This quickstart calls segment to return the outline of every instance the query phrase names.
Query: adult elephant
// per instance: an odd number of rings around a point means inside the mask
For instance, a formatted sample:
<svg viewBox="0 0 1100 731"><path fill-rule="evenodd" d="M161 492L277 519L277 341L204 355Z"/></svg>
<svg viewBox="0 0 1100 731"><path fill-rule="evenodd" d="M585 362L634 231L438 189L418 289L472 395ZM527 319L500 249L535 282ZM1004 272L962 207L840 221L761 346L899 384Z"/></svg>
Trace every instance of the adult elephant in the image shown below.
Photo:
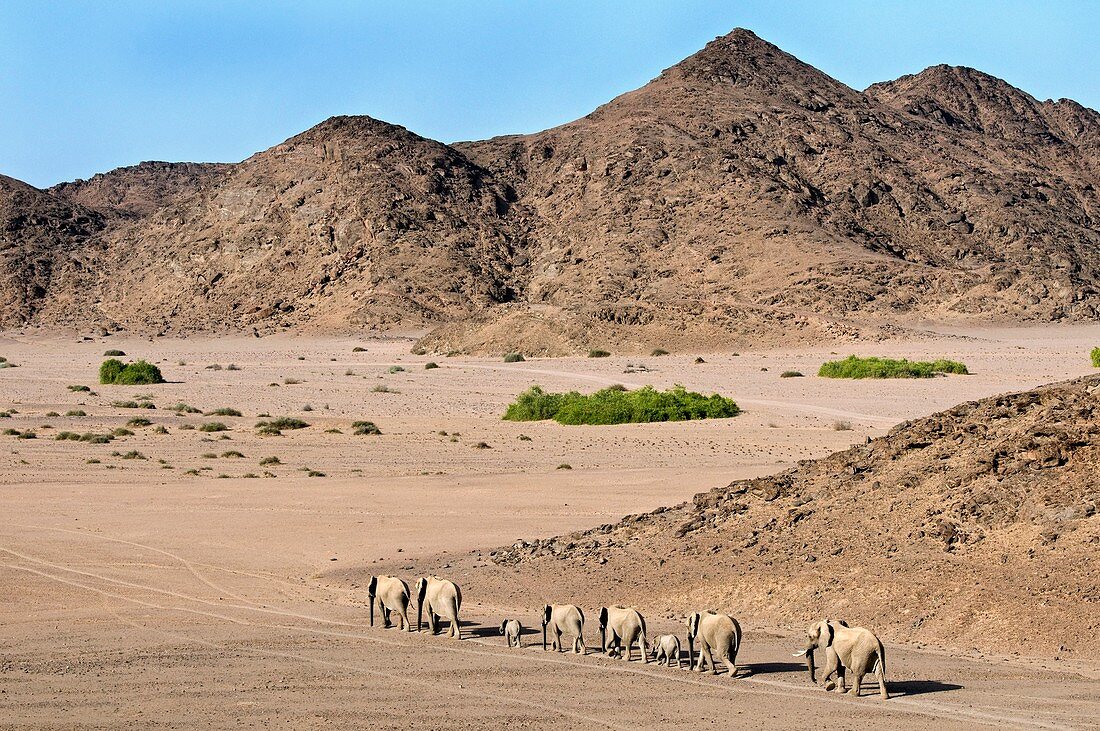
<svg viewBox="0 0 1100 731"><path fill-rule="evenodd" d="M391 627L390 613L397 613L401 630L411 631L411 624L408 619L407 612L410 596L410 591L406 582L396 577L381 575L371 577L368 587L368 596L370 600L370 625L374 625L375 602L379 603L385 628Z"/></svg>
<svg viewBox="0 0 1100 731"><path fill-rule="evenodd" d="M459 614L462 598L460 589L454 582L435 576L429 576L418 579L416 586L418 601L417 617L418 615L417 632L421 631L423 613L426 608L429 629L432 634L437 634L441 617L448 620L450 624L449 635L456 639L462 638L459 623Z"/></svg>
<svg viewBox="0 0 1100 731"><path fill-rule="evenodd" d="M601 651L612 654L619 653L628 662L631 658L632 647L637 641L643 663L648 663L648 657L645 619L638 610L632 607L613 606L601 608L599 616L601 643Z"/></svg>
<svg viewBox="0 0 1100 731"><path fill-rule="evenodd" d="M705 663L709 663L712 674L718 674L714 656L718 654L718 659L724 662L728 669L729 677L736 676L736 658L741 644L742 632L739 623L729 615L708 610L704 612L696 612L687 617L689 668L702 672L705 668ZM697 666L693 659L695 641L699 641L699 657Z"/></svg>
<svg viewBox="0 0 1100 731"><path fill-rule="evenodd" d="M546 650L548 630L550 635L552 649L559 652L563 651L562 640L563 633L573 635L573 653L587 654L583 636L584 616L582 611L574 605L556 605L546 604L543 610L542 624L543 632L543 649Z"/></svg>
<svg viewBox="0 0 1100 731"><path fill-rule="evenodd" d="M886 663L884 646L871 630L861 627L850 627L842 620L826 620L815 623L808 628L806 647L793 656L805 656L812 683L816 683L814 653L816 649L824 649L826 661L821 682L827 684L833 673L837 675L837 692L845 693L845 670L850 671L853 677L852 694L859 697L861 684L864 675L871 673L877 677L881 699L888 699L886 680Z"/></svg>

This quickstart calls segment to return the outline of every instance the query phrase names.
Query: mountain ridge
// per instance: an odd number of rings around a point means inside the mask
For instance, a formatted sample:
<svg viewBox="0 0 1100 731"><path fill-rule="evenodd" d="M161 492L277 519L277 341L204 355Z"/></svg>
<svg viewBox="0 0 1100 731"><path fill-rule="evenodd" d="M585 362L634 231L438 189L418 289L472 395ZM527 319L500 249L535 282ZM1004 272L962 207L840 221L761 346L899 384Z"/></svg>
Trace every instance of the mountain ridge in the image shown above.
<svg viewBox="0 0 1100 731"><path fill-rule="evenodd" d="M39 294L15 292L0 325L84 326L106 321L135 331L428 329L420 347L443 351L564 353L607 344L622 348L725 346L882 336L911 318L1016 322L1100 319L1100 114L1071 101L1043 102L986 73L941 64L858 92L747 31L735 28L634 91L620 95L582 118L541 132L445 145L369 116L336 116L236 164L144 163L40 191L61 207L79 205L104 223L83 237L88 260Z"/></svg>

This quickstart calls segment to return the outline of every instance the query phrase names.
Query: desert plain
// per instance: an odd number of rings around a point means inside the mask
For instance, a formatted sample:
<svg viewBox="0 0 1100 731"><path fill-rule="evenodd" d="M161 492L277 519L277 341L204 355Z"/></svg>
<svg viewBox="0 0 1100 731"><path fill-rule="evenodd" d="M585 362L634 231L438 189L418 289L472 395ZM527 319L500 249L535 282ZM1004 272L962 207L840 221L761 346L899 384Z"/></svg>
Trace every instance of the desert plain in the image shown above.
<svg viewBox="0 0 1100 731"><path fill-rule="evenodd" d="M884 434L894 425L972 400L1089 374L1088 350L1100 340L1098 325L992 328L928 327L900 339L796 348L593 358L534 358L506 364L498 357L412 355L415 334L377 338L307 336L154 338L65 336L27 329L0 335L0 354L18 367L0 369L0 427L36 436L0 435L0 728L730 728L1097 728L1100 715L1100 664L1079 647L1035 653L994 637L979 648L885 633L892 699L842 697L812 686L800 661L792 657L807 623L842 610L831 605L782 625L738 610L745 634L736 677L706 675L599 656L595 611L620 592L647 615L650 635L683 630L683 595L661 593L660 576L645 576L648 595L637 596L638 577L594 565L585 580L493 564L495 549L596 526L683 501L732 480L768 475ZM501 421L504 408L526 387L588 391L615 383L664 388L674 384L734 398L744 411L734 419L587 427ZM429 571L445 574L464 587L463 640L368 626L366 584L373 573L394 573L410 582ZM972 374L928 379L857 381L815 377L820 362L856 351L860 354L965 361ZM542 651L539 610L547 601L577 603L588 615L586 657ZM158 364L169 383L152 386L100 386L95 374L107 348ZM265 415L299 417L310 426L264 437L254 427ZM105 433L120 427L135 432L102 444L55 439L60 431ZM506 616L526 626L523 649L508 649L496 629ZM236 409L241 417L172 411L180 402L201 410ZM371 420L382 434L355 435L352 422ZM128 401L153 403L156 409L115 406ZM225 431L200 431L212 421L224 423Z"/></svg>

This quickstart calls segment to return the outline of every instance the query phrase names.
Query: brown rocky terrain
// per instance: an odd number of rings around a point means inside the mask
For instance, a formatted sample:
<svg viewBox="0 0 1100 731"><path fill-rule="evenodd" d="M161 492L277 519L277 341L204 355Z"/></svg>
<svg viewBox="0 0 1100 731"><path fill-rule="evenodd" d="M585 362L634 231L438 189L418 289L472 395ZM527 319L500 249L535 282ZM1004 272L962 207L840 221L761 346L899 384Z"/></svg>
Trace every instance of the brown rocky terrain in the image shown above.
<svg viewBox="0 0 1100 731"><path fill-rule="evenodd" d="M16 238L4 232L4 250L81 248L80 256L58 253L71 274L29 289L7 286L1 323L83 326L109 323L139 332L417 327L433 329L421 346L431 350L570 352L600 344L630 350L877 337L904 320L1094 321L1099 315L1100 114L1067 100L1040 102L1006 83L973 70L940 66L858 92L745 31L737 30L582 119L536 134L445 145L366 117L338 117L235 165L145 163L39 192L40 202L65 221L74 204L103 222L97 230ZM21 208L8 189L1 192L5 210Z"/></svg>
<svg viewBox="0 0 1100 731"><path fill-rule="evenodd" d="M1097 563L1100 523L1095 475L1100 464L1100 377L1090 376L1029 391L968 402L928 417L901 423L884 436L771 476L742 480L696 495L692 501L556 538L518 543L490 554L495 567L480 570L483 581L520 587L553 585L564 596L583 597L590 602L623 601L678 615L707 605L730 608L754 625L796 626L817 615L842 616L876 628L891 641L1048 656L1087 657L1100 623L1100 567Z"/></svg>

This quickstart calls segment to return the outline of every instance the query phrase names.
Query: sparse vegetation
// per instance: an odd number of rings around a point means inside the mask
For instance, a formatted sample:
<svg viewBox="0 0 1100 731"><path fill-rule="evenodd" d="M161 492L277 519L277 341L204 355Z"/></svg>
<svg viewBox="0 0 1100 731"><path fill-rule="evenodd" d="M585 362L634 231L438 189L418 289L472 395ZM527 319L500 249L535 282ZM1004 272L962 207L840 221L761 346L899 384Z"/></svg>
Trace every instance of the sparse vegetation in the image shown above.
<svg viewBox="0 0 1100 731"><path fill-rule="evenodd" d="M114 429L111 433L113 437L119 437L132 436L134 432L126 428L121 427Z"/></svg>
<svg viewBox="0 0 1100 731"><path fill-rule="evenodd" d="M311 405L307 403L307 404L303 405L301 409L304 412L311 412L315 409Z"/></svg>
<svg viewBox="0 0 1100 731"><path fill-rule="evenodd" d="M1100 347L1095 347L1090 351L1090 356L1091 362L1094 368L1100 368Z"/></svg>
<svg viewBox="0 0 1100 731"><path fill-rule="evenodd" d="M127 422L127 426L138 428L143 427L149 426L153 423L150 420L143 417L136 417L131 419Z"/></svg>
<svg viewBox="0 0 1100 731"><path fill-rule="evenodd" d="M380 429L371 421L357 421L352 424L354 435L381 435L382 433Z"/></svg>
<svg viewBox="0 0 1100 731"><path fill-rule="evenodd" d="M163 425L159 425L154 428L153 433L160 435L167 435L169 432L167 428Z"/></svg>
<svg viewBox="0 0 1100 731"><path fill-rule="evenodd" d="M132 460L137 459L142 460L146 460L147 458L144 454L139 451L131 450L121 455L121 459L128 460Z"/></svg>
<svg viewBox="0 0 1100 731"><path fill-rule="evenodd" d="M210 433L227 431L230 428L221 422L208 422L203 424L198 427L198 431Z"/></svg>
<svg viewBox="0 0 1100 731"><path fill-rule="evenodd" d="M28 431L17 434L16 437L18 439L37 439L37 434L33 431Z"/></svg>
<svg viewBox="0 0 1100 731"><path fill-rule="evenodd" d="M233 363L231 363L226 366L226 370L229 371L240 371L241 369L240 367Z"/></svg>
<svg viewBox="0 0 1100 731"><path fill-rule="evenodd" d="M598 349L593 349L589 351L588 356L590 358L603 358L608 357L612 354L606 350Z"/></svg>
<svg viewBox="0 0 1100 731"><path fill-rule="evenodd" d="M273 436L277 436L281 435L283 430L292 430L305 428L309 426L308 422L292 417L285 416L266 421L257 422L256 427L258 435Z"/></svg>
<svg viewBox="0 0 1100 731"><path fill-rule="evenodd" d="M121 350L115 349L108 349L103 354L104 357L123 357L127 354Z"/></svg>
<svg viewBox="0 0 1100 731"><path fill-rule="evenodd" d="M803 375L800 371L794 370L787 370L780 373L780 378L794 378L803 377Z"/></svg>
<svg viewBox="0 0 1100 731"><path fill-rule="evenodd" d="M156 405L150 402L140 402L131 400L119 401L113 401L111 404L112 407L118 408L135 409L139 408L148 409L156 409Z"/></svg>
<svg viewBox="0 0 1100 731"><path fill-rule="evenodd" d="M83 385L68 385L68 390L72 392L90 392L91 390L89 386Z"/></svg>
<svg viewBox="0 0 1100 731"><path fill-rule="evenodd" d="M385 393L398 394L401 392L399 390L392 388L385 384L379 384L371 388L372 392L379 393Z"/></svg>
<svg viewBox="0 0 1100 731"><path fill-rule="evenodd" d="M834 431L849 431L853 429L851 422L842 420L834 422L833 427Z"/></svg>
<svg viewBox="0 0 1100 731"><path fill-rule="evenodd" d="M300 379L292 378L284 378L283 385L296 385L301 383ZM273 384L276 385L278 384Z"/></svg>
<svg viewBox="0 0 1100 731"><path fill-rule="evenodd" d="M235 450L230 450L222 453L221 458L244 458L245 455L239 451Z"/></svg>
<svg viewBox="0 0 1100 731"><path fill-rule="evenodd" d="M668 351L661 348L655 348L651 353L651 357L657 357L669 355Z"/></svg>
<svg viewBox="0 0 1100 731"><path fill-rule="evenodd" d="M242 417L242 413L238 409L227 407L221 407L205 413L204 416Z"/></svg>
<svg viewBox="0 0 1100 731"><path fill-rule="evenodd" d="M165 382L162 374L158 367L143 360L139 360L125 364L116 359L108 359L101 364L99 372L99 379L101 384L126 385L135 385L158 384Z"/></svg>
<svg viewBox="0 0 1100 731"><path fill-rule="evenodd" d="M406 371L404 367L398 365L394 365L387 368L387 373L392 374Z"/></svg>
<svg viewBox="0 0 1100 731"><path fill-rule="evenodd" d="M48 418L53 418L61 416L58 412L54 411L49 411L44 415Z"/></svg>
<svg viewBox="0 0 1100 731"><path fill-rule="evenodd" d="M520 434L518 437L519 441L525 441L529 442L533 439L529 436L524 434Z"/></svg>
<svg viewBox="0 0 1100 731"><path fill-rule="evenodd" d="M572 470L572 468L570 464L566 463L561 463L555 468L558 470Z"/></svg>
<svg viewBox="0 0 1100 731"><path fill-rule="evenodd" d="M667 391L658 391L649 386L632 391L606 388L586 396L577 392L561 393L547 393L536 385L523 393L508 407L503 418L512 421L533 421L551 419L567 425L601 425L691 420L709 418L730 418L741 412L733 400L715 394L708 397L696 392L690 392L678 385Z"/></svg>
<svg viewBox="0 0 1100 731"><path fill-rule="evenodd" d="M220 371L224 368L219 364L216 363L205 366L205 369L210 370L216 371Z"/></svg>
<svg viewBox="0 0 1100 731"><path fill-rule="evenodd" d="M940 374L969 374L968 368L962 363L943 359L933 361L911 361L904 359L887 359L876 357L859 357L852 355L842 360L825 362L819 369L819 376L833 378L928 378Z"/></svg>
<svg viewBox="0 0 1100 731"><path fill-rule="evenodd" d="M706 363L705 359L700 356L699 356L694 359L694 363L697 364L701 364Z"/></svg>
<svg viewBox="0 0 1100 731"><path fill-rule="evenodd" d="M307 470L307 477L322 477L320 478L326 477L326 473L316 470Z"/></svg>
<svg viewBox="0 0 1100 731"><path fill-rule="evenodd" d="M437 369L440 367L437 363L433 362L427 362L424 366L425 371L426 370Z"/></svg>
<svg viewBox="0 0 1100 731"><path fill-rule="evenodd" d="M366 348L364 348L360 346L356 346L352 348L352 352L355 353L366 352Z"/></svg>
<svg viewBox="0 0 1100 731"><path fill-rule="evenodd" d="M524 362L525 360L524 356L520 353L516 352L512 352L505 355L503 359L504 362L507 363Z"/></svg>
<svg viewBox="0 0 1100 731"><path fill-rule="evenodd" d="M276 456L268 456L270 457L265 457L259 460L259 465L262 466L274 465L278 465L282 464L281 460Z"/></svg>
<svg viewBox="0 0 1100 731"><path fill-rule="evenodd" d="M169 409L178 413L187 413L192 414L201 413L201 410L180 401Z"/></svg>
<svg viewBox="0 0 1100 731"><path fill-rule="evenodd" d="M87 416L86 412L78 409L73 409L75 410L70 410L66 412L65 417L83 417Z"/></svg>

